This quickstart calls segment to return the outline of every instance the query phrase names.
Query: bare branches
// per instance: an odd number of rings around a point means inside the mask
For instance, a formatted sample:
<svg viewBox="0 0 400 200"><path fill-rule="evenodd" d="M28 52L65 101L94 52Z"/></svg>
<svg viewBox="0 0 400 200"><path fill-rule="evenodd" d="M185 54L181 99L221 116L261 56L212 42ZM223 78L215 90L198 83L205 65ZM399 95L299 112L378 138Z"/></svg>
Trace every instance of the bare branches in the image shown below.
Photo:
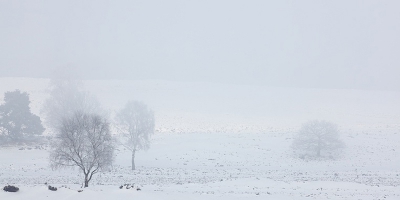
<svg viewBox="0 0 400 200"><path fill-rule="evenodd" d="M132 169L135 169L134 162L134 155L137 150L147 150L150 146L150 137L154 132L155 122L154 115L153 111L148 108L144 103L136 101L129 101L123 109L116 115L117 127L118 131L121 137L121 141L122 145L132 151Z"/></svg>
<svg viewBox="0 0 400 200"><path fill-rule="evenodd" d="M85 175L85 187L87 187L92 176L100 170L105 169L112 165L114 154L114 145L109 128L109 123L99 115L91 114L91 115L80 112L75 112L71 117L63 119L62 123L58 130L57 141L52 146L52 151L50 157L50 161L53 168L58 168L72 166L77 166L82 170Z"/></svg>
<svg viewBox="0 0 400 200"><path fill-rule="evenodd" d="M45 116L46 122L49 127L50 128L55 131L62 125L63 119L72 116L76 112L95 113L105 115L105 111L101 109L100 103L98 101L95 96L91 94L83 89L83 82L69 78L65 78L59 79L52 79L49 86L49 98L45 102L42 112Z"/></svg>
<svg viewBox="0 0 400 200"><path fill-rule="evenodd" d="M292 147L296 153L300 155L300 157L308 156L313 157L321 157L325 154L332 157L335 152L345 145L340 141L338 128L335 124L325 121L313 120L303 124L298 134L293 142Z"/></svg>

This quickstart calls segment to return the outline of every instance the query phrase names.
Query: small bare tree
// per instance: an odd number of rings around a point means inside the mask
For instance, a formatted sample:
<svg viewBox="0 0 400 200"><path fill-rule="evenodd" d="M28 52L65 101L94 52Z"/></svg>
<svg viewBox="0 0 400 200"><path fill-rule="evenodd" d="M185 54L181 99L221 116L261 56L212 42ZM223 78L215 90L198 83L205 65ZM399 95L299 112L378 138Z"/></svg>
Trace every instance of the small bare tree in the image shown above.
<svg viewBox="0 0 400 200"><path fill-rule="evenodd" d="M114 146L108 123L105 119L98 115L94 114L87 114L80 112L75 112L73 115L63 120L57 134L56 139L57 141L52 144L52 150L50 156L50 162L53 169L71 166L78 166L84 175L84 187L88 187L89 183L94 175L100 171L106 169L112 165L114 154Z"/></svg>
<svg viewBox="0 0 400 200"><path fill-rule="evenodd" d="M121 144L132 152L132 170L135 170L135 155L136 151L141 150L147 150L150 145L150 138L154 131L155 123L154 114L152 110L148 108L146 104L136 101L129 101L126 105L116 116L117 127L119 132L121 136Z"/></svg>
<svg viewBox="0 0 400 200"><path fill-rule="evenodd" d="M325 121L314 120L303 124L293 142L292 147L295 152L302 157L306 155L317 158L321 157L323 153L331 156L338 150L344 146L343 142L339 138L339 132L337 127L335 124Z"/></svg>

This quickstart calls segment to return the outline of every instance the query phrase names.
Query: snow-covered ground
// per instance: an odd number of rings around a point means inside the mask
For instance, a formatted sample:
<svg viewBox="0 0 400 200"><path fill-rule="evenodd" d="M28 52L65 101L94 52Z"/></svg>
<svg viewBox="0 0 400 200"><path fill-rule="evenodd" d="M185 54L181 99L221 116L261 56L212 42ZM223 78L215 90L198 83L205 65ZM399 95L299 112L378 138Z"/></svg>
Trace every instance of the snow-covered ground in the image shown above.
<svg viewBox="0 0 400 200"><path fill-rule="evenodd" d="M130 156L128 151L122 148L118 150L114 166L110 171L100 173L92 181L90 187L79 193L83 178L77 169L50 170L48 159L48 149L45 145L36 148L0 147L0 187L10 183L21 188L19 193L0 192L0 199L183 199L400 199L400 151L398 147L400 140L400 92L382 91L336 90L280 88L253 86L243 86L203 83L183 83L160 81L85 81L86 88L98 96L103 105L111 114L125 104L128 99L136 99L143 100L155 110L157 131L153 138L152 147L146 152L138 152L136 158L137 170L132 172L130 168ZM311 119L326 119L338 124L347 147L340 158L336 160L305 161L292 157L290 145L297 129L302 123ZM30 93L32 110L39 115L48 81L44 79L0 78L0 99L5 91L19 89ZM120 185L126 183L135 184L135 189L119 189ZM48 191L45 182L60 189L56 192ZM142 191L135 191L138 186Z"/></svg>

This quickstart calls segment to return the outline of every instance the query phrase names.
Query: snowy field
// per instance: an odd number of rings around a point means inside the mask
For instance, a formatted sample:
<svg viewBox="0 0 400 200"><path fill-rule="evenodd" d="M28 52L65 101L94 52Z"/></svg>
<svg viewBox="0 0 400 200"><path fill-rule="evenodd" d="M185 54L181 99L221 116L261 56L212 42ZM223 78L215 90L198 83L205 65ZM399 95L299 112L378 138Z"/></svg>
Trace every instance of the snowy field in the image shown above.
<svg viewBox="0 0 400 200"><path fill-rule="evenodd" d="M86 89L96 94L105 108L109 110L111 118L114 112L119 109L130 99L142 100L155 110L157 131L153 138L150 150L136 154L137 170L132 172L130 168L130 152L122 148L118 150L113 168L94 177L89 187L80 192L83 178L77 169L51 170L48 161L48 145L16 147L8 146L0 148L0 186L12 184L21 188L19 193L0 192L0 199L182 199L360 199L400 199L400 98L400 92L380 91L304 89L262 87L196 83L183 83L159 81L86 81ZM347 146L339 159L335 160L306 161L293 157L290 147L296 131L302 123L311 119L325 119L338 124L342 134L342 139ZM40 79L10 78L0 78L0 98L7 91L18 89L30 93L32 110L40 116L40 109L45 98L48 80ZM134 189L118 189L124 183L134 184ZM45 183L58 187L58 192L49 191Z"/></svg>

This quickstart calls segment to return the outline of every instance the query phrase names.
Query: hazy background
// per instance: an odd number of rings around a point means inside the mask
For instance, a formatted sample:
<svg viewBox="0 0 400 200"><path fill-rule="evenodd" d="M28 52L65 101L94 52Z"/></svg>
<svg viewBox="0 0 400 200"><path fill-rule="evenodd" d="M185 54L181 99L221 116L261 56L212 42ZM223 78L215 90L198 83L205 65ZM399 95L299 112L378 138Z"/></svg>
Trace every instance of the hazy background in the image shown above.
<svg viewBox="0 0 400 200"><path fill-rule="evenodd" d="M136 80L153 79L187 81L195 81L299 87L400 90L400 20L400 1L265 1L261 0L245 1L211 1L206 0L192 1L106 1L102 0L90 1L12 1L0 0L0 77L50 77L54 68L65 67L75 68L83 79L125 79Z"/></svg>

